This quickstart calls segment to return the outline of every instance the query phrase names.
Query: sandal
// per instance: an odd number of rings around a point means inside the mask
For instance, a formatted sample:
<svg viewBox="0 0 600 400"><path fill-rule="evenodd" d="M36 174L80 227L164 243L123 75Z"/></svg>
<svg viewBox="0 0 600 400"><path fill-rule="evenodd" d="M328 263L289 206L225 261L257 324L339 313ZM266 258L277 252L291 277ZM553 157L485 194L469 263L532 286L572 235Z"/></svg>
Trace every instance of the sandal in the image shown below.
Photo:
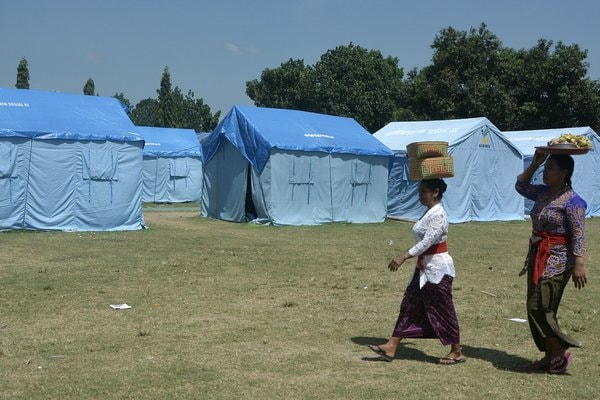
<svg viewBox="0 0 600 400"><path fill-rule="evenodd" d="M393 357L389 356L379 345L369 344L366 346L372 351L377 354L384 360L388 362L389 362L393 361Z"/></svg>
<svg viewBox="0 0 600 400"><path fill-rule="evenodd" d="M466 362L466 357L462 356L455 358L447 356L440 359L439 362L440 365L453 365L460 364Z"/></svg>

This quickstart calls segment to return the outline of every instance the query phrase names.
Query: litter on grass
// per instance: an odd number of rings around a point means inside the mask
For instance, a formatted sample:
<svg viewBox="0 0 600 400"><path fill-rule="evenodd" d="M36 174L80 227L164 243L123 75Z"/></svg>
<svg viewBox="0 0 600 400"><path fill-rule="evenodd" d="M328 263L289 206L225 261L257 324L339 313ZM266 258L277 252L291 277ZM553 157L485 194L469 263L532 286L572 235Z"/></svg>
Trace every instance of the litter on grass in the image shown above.
<svg viewBox="0 0 600 400"><path fill-rule="evenodd" d="M125 303L121 303L123 304L111 304L110 306L111 308L117 310L129 309L133 308L129 305Z"/></svg>
<svg viewBox="0 0 600 400"><path fill-rule="evenodd" d="M526 319L518 318L510 318L509 320L511 321L523 323L523 322L527 322L527 320Z"/></svg>

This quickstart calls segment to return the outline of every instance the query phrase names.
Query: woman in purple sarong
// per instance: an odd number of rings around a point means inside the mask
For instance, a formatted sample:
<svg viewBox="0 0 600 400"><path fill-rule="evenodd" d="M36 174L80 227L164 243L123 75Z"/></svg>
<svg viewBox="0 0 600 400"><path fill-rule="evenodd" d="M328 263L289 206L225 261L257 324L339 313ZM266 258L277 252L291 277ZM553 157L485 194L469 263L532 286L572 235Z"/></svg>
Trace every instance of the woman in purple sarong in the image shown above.
<svg viewBox="0 0 600 400"><path fill-rule="evenodd" d="M403 338L438 338L442 344L451 346L450 354L438 360L440 364L449 365L465 362L460 343L459 325L452 299L452 284L455 273L453 261L447 251L447 241L448 227L447 216L441 204L442 196L446 189L446 183L441 179L422 180L419 186L419 201L427 207L427 211L413 226L413 234L415 245L402 254L392 259L388 266L393 273L408 259L417 257L417 264L400 306L400 313L393 332L387 343L379 345L369 344L368 347L386 361L394 360L397 347Z"/></svg>
<svg viewBox="0 0 600 400"><path fill-rule="evenodd" d="M554 154L547 156L536 150L531 164L517 177L516 190L525 197L535 201L530 213L533 230L526 264L528 276L527 301L528 321L534 341L539 350L545 354L543 358L532 363L531 368L557 374L565 373L572 359L572 354L566 350L571 347L580 347L579 343L560 329L557 318L557 311L566 285L571 278L576 288L581 289L587 282L584 260L585 254L584 220L587 203L571 188L571 177L575 166L572 156ZM530 182L534 173L544 162L543 181L545 185L532 185Z"/></svg>

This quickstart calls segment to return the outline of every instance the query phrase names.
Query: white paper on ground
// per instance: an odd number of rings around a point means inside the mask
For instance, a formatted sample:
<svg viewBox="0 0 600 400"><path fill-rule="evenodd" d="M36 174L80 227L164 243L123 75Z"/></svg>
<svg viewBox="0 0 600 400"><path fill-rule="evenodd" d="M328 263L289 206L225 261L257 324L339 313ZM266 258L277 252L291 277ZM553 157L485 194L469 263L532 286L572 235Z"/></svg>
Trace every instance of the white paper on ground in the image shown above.
<svg viewBox="0 0 600 400"><path fill-rule="evenodd" d="M118 310L127 309L131 309L132 307L125 303L121 304L112 304L109 306L113 309Z"/></svg>
<svg viewBox="0 0 600 400"><path fill-rule="evenodd" d="M527 322L527 320L526 319L518 318L511 318L508 320L516 322L522 322L520 323Z"/></svg>

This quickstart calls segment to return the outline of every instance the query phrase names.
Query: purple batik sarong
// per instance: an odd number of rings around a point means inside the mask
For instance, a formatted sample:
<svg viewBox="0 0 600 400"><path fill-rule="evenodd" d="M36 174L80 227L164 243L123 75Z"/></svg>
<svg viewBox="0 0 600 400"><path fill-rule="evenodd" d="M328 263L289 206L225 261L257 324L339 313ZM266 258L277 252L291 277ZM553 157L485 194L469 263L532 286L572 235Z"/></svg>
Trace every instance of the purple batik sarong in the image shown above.
<svg viewBox="0 0 600 400"><path fill-rule="evenodd" d="M402 338L438 338L443 345L455 344L460 343L459 325L452 299L452 276L445 275L439 284L426 283L423 287L419 289L419 271L417 270L405 292L400 308L400 313L392 336Z"/></svg>

